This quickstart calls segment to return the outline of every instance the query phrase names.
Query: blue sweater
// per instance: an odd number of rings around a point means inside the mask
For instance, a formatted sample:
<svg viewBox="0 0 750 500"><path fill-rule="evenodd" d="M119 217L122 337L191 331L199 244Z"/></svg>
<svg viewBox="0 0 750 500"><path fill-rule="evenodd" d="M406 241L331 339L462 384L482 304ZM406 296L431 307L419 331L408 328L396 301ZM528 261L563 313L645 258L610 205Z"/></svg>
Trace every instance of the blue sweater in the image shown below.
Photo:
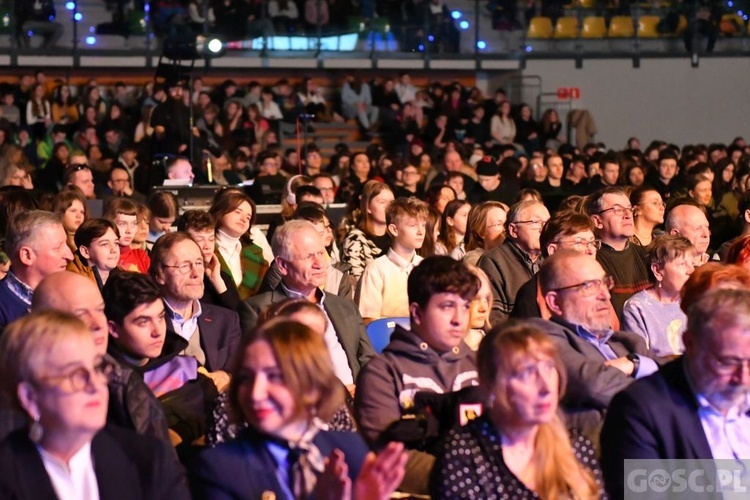
<svg viewBox="0 0 750 500"><path fill-rule="evenodd" d="M29 306L11 291L8 285L8 279L6 276L0 283L0 332L5 329L5 326L16 319L17 319L29 313Z"/></svg>

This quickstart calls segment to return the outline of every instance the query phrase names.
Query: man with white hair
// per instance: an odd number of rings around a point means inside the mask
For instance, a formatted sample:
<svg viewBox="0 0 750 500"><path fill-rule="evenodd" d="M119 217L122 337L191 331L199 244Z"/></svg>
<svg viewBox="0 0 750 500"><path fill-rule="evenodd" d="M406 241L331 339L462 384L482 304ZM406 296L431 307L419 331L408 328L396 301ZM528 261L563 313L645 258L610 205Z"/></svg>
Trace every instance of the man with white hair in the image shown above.
<svg viewBox="0 0 750 500"><path fill-rule="evenodd" d="M327 329L324 337L332 358L335 373L341 381L352 389L359 371L375 354L365 329L363 320L354 302L349 299L325 293L321 287L326 282L328 266L324 241L313 224L305 220L292 220L279 227L274 234L272 242L272 249L275 256L275 262L281 275L281 284L272 291L253 296L240 303L238 310L243 331L247 332L257 324L259 313L272 304L290 298L303 298L319 305L328 318Z"/></svg>
<svg viewBox="0 0 750 500"><path fill-rule="evenodd" d="M708 250L711 234L710 225L704 210L699 204L685 200L672 208L667 215L665 219L665 229L669 234L676 235L680 235L688 239L692 243L695 248L700 260L700 264L707 262L709 257Z"/></svg>

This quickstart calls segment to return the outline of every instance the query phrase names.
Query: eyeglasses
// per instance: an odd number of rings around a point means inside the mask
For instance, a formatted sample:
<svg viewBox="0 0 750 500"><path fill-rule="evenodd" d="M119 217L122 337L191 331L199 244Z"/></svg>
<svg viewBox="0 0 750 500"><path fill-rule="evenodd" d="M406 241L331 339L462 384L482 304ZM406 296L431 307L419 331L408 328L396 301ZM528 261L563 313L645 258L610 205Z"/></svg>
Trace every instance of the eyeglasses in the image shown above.
<svg viewBox="0 0 750 500"><path fill-rule="evenodd" d="M488 229L503 227L505 224L505 222L499 221L491 224L487 224L486 227Z"/></svg>
<svg viewBox="0 0 750 500"><path fill-rule="evenodd" d="M622 216L626 214L633 214L634 207L625 207L618 205L596 212L597 215L600 215L610 211L616 216Z"/></svg>
<svg viewBox="0 0 750 500"><path fill-rule="evenodd" d="M76 164L71 164L67 167L70 172L78 171L90 168L88 164L82 163L74 163Z"/></svg>
<svg viewBox="0 0 750 500"><path fill-rule="evenodd" d="M597 239L591 240L587 240L577 239L575 240L570 240L566 241L562 240L559 240L552 242L559 245L564 244L570 244L574 248L578 250L584 250L590 248L598 250L602 247L602 241Z"/></svg>
<svg viewBox="0 0 750 500"><path fill-rule="evenodd" d="M731 375L739 372L747 366L750 370L750 359L730 358L719 358L712 354L709 354L709 359L714 370L721 375Z"/></svg>
<svg viewBox="0 0 750 500"><path fill-rule="evenodd" d="M527 224L533 229L540 229L544 227L546 225L547 221L541 220L524 220L522 221L516 221L512 223L515 224Z"/></svg>
<svg viewBox="0 0 750 500"><path fill-rule="evenodd" d="M170 265L162 264L163 267L177 269L178 274L183 275L187 274L194 269L196 269L200 271L204 271L205 264L203 260L192 262L185 262L181 264L177 265Z"/></svg>
<svg viewBox="0 0 750 500"><path fill-rule="evenodd" d="M607 290L612 290L614 287L614 279L608 275L600 279L585 281L581 283L551 290L552 291L558 292L566 290L577 289L583 297L593 296L601 290L602 286L605 286Z"/></svg>
<svg viewBox="0 0 750 500"><path fill-rule="evenodd" d="M93 369L92 371L84 367L78 367L63 375L42 377L38 380L57 386L66 392L78 392L83 390L90 386L93 381L98 378L103 378L107 381L114 370L114 364L104 359L102 359Z"/></svg>

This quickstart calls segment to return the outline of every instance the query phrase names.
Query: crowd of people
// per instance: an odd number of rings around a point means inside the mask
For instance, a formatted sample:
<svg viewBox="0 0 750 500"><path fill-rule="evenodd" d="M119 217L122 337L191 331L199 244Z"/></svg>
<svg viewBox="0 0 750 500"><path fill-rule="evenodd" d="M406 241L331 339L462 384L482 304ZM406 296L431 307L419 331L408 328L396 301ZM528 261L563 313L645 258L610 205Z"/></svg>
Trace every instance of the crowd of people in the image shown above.
<svg viewBox="0 0 750 500"><path fill-rule="evenodd" d="M520 105L517 122L501 90L490 100L453 84L443 89L444 105L427 107L402 138L350 153L343 143L332 159L311 143L298 156L275 145L269 121L255 129L244 114L262 109L245 101L256 92L285 119L286 104L303 99L286 80L274 90L252 85L245 95L233 81L212 91L170 82L142 118L133 118L139 101L117 86L108 102L90 81L81 118L34 120L47 99L47 81L41 71L3 92L0 207L4 277L0 283L0 458L0 498L388 498L394 491L443 498L622 498L628 485L622 468L626 459L750 459L750 269L750 149L739 136L729 144L677 146L656 140L643 149L635 137L619 152L594 143L578 148L542 126L519 136L531 111ZM217 184L208 210L184 209L171 191L150 189L166 180L209 184ZM385 124L393 105L371 117L364 106L355 106L349 119ZM281 205L265 232L257 224L258 204ZM195 132L180 127L192 96L200 113ZM26 124L5 111L16 97L27 98ZM374 342L376 327L386 321L397 323L383 345ZM397 96L409 91L408 74L390 81ZM435 84L427 91L414 88L403 107L439 90ZM467 127L462 138L445 136L450 124ZM348 208L340 221L328 209L339 201ZM461 122L467 98L475 99L467 124ZM338 113L323 100L315 113ZM224 111L241 117L216 121Z"/></svg>

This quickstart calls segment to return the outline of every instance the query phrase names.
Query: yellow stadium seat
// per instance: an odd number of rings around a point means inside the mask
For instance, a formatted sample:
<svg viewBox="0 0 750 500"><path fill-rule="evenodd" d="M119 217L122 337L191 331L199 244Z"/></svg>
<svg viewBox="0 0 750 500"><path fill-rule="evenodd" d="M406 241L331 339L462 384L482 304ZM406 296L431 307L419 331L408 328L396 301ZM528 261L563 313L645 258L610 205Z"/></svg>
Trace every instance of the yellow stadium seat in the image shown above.
<svg viewBox="0 0 750 500"><path fill-rule="evenodd" d="M677 28L675 32L675 35L680 35L687 29L688 23L686 18L684 15L680 15Z"/></svg>
<svg viewBox="0 0 750 500"><path fill-rule="evenodd" d="M577 38L578 34L578 21L576 17L570 16L566 16L564 17L559 17L556 23L554 37L558 39L568 39Z"/></svg>
<svg viewBox="0 0 750 500"><path fill-rule="evenodd" d="M615 16L611 18L608 34L609 37L620 38L632 38L635 34L633 20L631 16Z"/></svg>
<svg viewBox="0 0 750 500"><path fill-rule="evenodd" d="M722 34L729 35L739 35L743 34L745 23L743 19L737 14L724 14L721 19L720 26L720 30Z"/></svg>
<svg viewBox="0 0 750 500"><path fill-rule="evenodd" d="M596 7L597 1L598 0L574 0L572 3L573 7L577 8L581 8L592 9Z"/></svg>
<svg viewBox="0 0 750 500"><path fill-rule="evenodd" d="M639 18L638 25L638 36L641 38L656 38L660 37L660 33L656 30L660 20L659 16L653 15L647 15Z"/></svg>
<svg viewBox="0 0 750 500"><path fill-rule="evenodd" d="M594 16L584 18L581 33L581 38L605 38L607 31L604 17Z"/></svg>
<svg viewBox="0 0 750 500"><path fill-rule="evenodd" d="M530 22L527 33L527 38L532 39L548 39L552 37L554 29L550 18L546 17L533 17Z"/></svg>

